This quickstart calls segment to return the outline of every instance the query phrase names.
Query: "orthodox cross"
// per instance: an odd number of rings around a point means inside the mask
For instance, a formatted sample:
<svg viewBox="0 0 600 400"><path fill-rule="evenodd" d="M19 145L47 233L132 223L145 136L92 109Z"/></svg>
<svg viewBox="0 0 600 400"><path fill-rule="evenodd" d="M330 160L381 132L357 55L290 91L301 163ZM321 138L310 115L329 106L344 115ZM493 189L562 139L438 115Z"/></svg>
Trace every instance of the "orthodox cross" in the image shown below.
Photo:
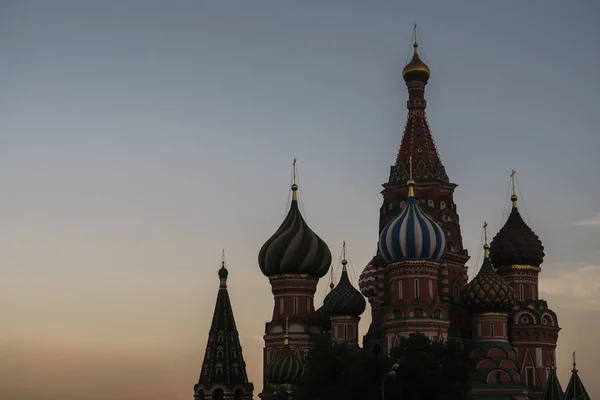
<svg viewBox="0 0 600 400"><path fill-rule="evenodd" d="M513 195L516 195L515 184L515 178L516 170L512 169L512 172L510 176L511 177L512 189Z"/></svg>
<svg viewBox="0 0 600 400"><path fill-rule="evenodd" d="M225 256L224 249L222 249L222 253L221 266L224 267L225 267Z"/></svg>
<svg viewBox="0 0 600 400"><path fill-rule="evenodd" d="M296 158L294 158L293 163L293 184L296 184L296 160L297 162Z"/></svg>
<svg viewBox="0 0 600 400"><path fill-rule="evenodd" d="M488 243L488 238L487 229L488 225L487 222L484 222L483 229L484 227L484 232L485 242L486 246Z"/></svg>
<svg viewBox="0 0 600 400"><path fill-rule="evenodd" d="M417 41L417 25L415 22L413 29L413 41L416 45Z"/></svg>

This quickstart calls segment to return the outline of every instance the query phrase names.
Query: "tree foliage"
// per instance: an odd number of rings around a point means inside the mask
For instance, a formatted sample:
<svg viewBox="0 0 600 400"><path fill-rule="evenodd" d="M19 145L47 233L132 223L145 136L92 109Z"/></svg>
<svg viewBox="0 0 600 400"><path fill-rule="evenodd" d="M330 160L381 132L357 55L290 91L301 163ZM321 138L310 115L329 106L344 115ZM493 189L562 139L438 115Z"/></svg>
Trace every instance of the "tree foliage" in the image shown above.
<svg viewBox="0 0 600 400"><path fill-rule="evenodd" d="M413 334L401 341L400 346L391 351L391 357L378 356L357 347L335 344L325 335L314 338L312 351L307 359L306 373L293 394L293 400L340 400L355 399L378 400L382 398L381 386L385 381L385 399L420 400L467 400L469 370L469 361L456 345L433 342L421 334ZM394 365L398 365L394 374L386 376Z"/></svg>

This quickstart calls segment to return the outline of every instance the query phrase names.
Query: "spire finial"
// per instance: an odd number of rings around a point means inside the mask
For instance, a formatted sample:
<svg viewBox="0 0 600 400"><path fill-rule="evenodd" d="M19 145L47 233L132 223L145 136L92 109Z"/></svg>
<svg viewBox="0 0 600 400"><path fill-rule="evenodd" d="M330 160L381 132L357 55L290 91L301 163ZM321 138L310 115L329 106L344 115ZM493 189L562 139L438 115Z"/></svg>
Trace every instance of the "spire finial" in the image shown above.
<svg viewBox="0 0 600 400"><path fill-rule="evenodd" d="M285 322L285 328L284 341L284 345L287 346L289 345L289 322L288 317L286 317Z"/></svg>
<svg viewBox="0 0 600 400"><path fill-rule="evenodd" d="M410 155L409 158L409 181L407 182L409 189L408 197L413 197L415 196L414 191L414 185L415 183L413 179L412 164L412 155Z"/></svg>
<svg viewBox="0 0 600 400"><path fill-rule="evenodd" d="M291 187L292 191L292 199L293 201L297 200L297 193L298 187L296 181L296 158L294 158L293 163L293 183Z"/></svg>
<svg viewBox="0 0 600 400"><path fill-rule="evenodd" d="M487 229L488 225L486 221L485 221L483 226L484 230L484 258L489 258L489 249L490 247L488 243L488 231Z"/></svg>
<svg viewBox="0 0 600 400"><path fill-rule="evenodd" d="M347 271L347 266L346 268L347 263L346 254L346 245L344 240L343 242L342 257L342 261L341 261L343 269L343 273Z"/></svg>
<svg viewBox="0 0 600 400"><path fill-rule="evenodd" d="M513 206L513 208L517 208L517 200L518 198L516 194L515 178L516 170L512 169L512 171L510 177L511 177L512 193L511 199Z"/></svg>
<svg viewBox="0 0 600 400"><path fill-rule="evenodd" d="M418 45L417 40L417 25L415 22L413 29L413 43L414 51L417 52Z"/></svg>
<svg viewBox="0 0 600 400"><path fill-rule="evenodd" d="M576 353L574 350L572 354L573 360L573 364L572 362L573 368L572 372L577 372L576 363Z"/></svg>
<svg viewBox="0 0 600 400"><path fill-rule="evenodd" d="M225 288L227 287L226 282L228 275L228 271L226 267L225 256L224 248L222 251L222 255L221 259L220 268L218 272L218 275L220 279L220 288Z"/></svg>

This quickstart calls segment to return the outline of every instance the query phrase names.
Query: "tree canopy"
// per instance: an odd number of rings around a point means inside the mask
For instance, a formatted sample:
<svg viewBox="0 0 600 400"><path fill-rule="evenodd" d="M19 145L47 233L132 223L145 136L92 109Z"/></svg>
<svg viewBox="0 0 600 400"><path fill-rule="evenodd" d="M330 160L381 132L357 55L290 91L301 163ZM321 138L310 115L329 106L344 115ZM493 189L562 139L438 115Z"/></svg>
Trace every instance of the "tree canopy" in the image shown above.
<svg viewBox="0 0 600 400"><path fill-rule="evenodd" d="M354 398L378 400L382 398L381 386L385 381L385 399L422 400L462 400L467 399L470 364L466 356L456 345L433 342L421 334L413 334L401 341L400 346L391 351L390 357L378 356L357 347L335 344L325 335L315 337L311 351L307 359L307 369L293 396L294 400L345 400ZM386 373L397 365L395 373L385 379Z"/></svg>

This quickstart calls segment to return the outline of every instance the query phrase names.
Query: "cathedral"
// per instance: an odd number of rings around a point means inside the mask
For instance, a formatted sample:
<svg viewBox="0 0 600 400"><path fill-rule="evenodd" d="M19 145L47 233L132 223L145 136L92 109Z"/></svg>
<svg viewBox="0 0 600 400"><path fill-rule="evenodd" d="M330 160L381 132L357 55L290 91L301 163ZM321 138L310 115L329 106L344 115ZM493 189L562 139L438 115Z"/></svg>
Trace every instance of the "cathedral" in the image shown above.
<svg viewBox="0 0 600 400"><path fill-rule="evenodd" d="M560 327L557 317L545 300L539 298L538 281L544 254L542 242L520 215L513 179L512 209L503 227L488 241L487 224L483 224L485 241L483 262L476 276L469 282L466 264L470 257L462 242L458 211L453 196L456 184L452 183L439 156L426 116L425 88L430 77L430 69L420 58L415 39L413 57L401 72L408 90L407 120L395 163L390 167L388 180L383 185L377 252L361 273L357 287L353 286L348 276L345 250L339 282L331 287L321 307L313 303L318 281L331 269L332 257L327 244L307 225L298 206L296 181L291 185L292 201L285 220L258 252L258 266L270 283L274 297L272 319L265 324L263 359L263 390L258 397L270 400L279 392L291 393L304 372L304 360L309 353L313 334L329 333L335 342L360 345L359 322L369 303L372 323L362 341L362 347L377 354L386 354L411 333L419 332L436 341L458 341L471 358L476 373L470 383L472 399L572 400L590 398L579 377L574 357L571 378L564 392L557 378L555 354ZM253 384L249 382L227 288L228 271L223 261L218 274L220 284L211 328L198 382L194 387L194 399L236 400L253 398Z"/></svg>

